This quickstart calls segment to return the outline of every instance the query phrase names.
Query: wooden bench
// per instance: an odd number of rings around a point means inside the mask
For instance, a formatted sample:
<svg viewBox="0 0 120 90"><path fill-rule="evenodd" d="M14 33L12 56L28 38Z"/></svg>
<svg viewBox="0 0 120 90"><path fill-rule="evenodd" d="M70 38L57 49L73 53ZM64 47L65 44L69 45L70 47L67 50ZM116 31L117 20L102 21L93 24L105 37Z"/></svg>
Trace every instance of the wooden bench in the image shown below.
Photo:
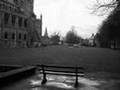
<svg viewBox="0 0 120 90"><path fill-rule="evenodd" d="M78 77L83 77L84 75L84 68L82 67L76 67L78 66L74 67L62 66L56 66L42 65L37 65L37 71L41 71L39 72L43 74L43 79L41 83L41 84L45 84L47 81L46 74L57 75L71 76L75 76L76 77L75 84L75 85L73 86L78 87L79 83L78 85Z"/></svg>

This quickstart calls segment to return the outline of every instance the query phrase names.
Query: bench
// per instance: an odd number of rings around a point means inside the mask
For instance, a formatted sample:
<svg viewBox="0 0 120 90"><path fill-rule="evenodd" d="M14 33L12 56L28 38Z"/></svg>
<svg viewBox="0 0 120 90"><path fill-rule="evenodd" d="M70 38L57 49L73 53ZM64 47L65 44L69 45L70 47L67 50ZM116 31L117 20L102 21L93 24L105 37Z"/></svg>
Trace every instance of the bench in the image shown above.
<svg viewBox="0 0 120 90"><path fill-rule="evenodd" d="M37 71L41 71L39 72L43 74L43 79L41 83L43 86L47 81L46 74L57 75L71 76L75 76L76 77L75 84L75 85L73 86L78 87L78 77L83 77L84 75L84 68L82 67L76 67L78 66L74 67L72 67L68 66L70 67L66 66L57 66L43 65L37 65Z"/></svg>

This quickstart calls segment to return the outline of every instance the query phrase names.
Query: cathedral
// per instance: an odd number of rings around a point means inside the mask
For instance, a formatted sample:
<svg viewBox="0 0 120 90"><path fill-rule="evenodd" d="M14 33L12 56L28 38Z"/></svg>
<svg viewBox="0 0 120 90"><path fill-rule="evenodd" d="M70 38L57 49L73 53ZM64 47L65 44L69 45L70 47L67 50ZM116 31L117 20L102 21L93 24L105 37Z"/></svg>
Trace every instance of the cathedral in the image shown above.
<svg viewBox="0 0 120 90"><path fill-rule="evenodd" d="M0 0L0 47L10 48L29 47L34 47L34 44L36 44L40 42L40 40L42 33L42 14L40 19L36 19L36 15L34 14L33 9L34 0Z"/></svg>

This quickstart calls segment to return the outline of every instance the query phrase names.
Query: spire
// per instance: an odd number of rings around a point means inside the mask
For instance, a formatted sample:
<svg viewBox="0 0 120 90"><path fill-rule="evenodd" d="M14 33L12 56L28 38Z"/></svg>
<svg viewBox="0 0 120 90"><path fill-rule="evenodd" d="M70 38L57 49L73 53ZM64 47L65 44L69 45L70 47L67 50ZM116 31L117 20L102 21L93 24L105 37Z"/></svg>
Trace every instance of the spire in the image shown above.
<svg viewBox="0 0 120 90"><path fill-rule="evenodd" d="M40 36L42 36L42 13L40 16Z"/></svg>
<svg viewBox="0 0 120 90"><path fill-rule="evenodd" d="M48 32L46 27L44 37L47 38L48 38Z"/></svg>
<svg viewBox="0 0 120 90"><path fill-rule="evenodd" d="M40 16L41 22L42 20L42 13Z"/></svg>
<svg viewBox="0 0 120 90"><path fill-rule="evenodd" d="M94 39L95 35L94 37L94 33L92 33L91 38L92 39Z"/></svg>

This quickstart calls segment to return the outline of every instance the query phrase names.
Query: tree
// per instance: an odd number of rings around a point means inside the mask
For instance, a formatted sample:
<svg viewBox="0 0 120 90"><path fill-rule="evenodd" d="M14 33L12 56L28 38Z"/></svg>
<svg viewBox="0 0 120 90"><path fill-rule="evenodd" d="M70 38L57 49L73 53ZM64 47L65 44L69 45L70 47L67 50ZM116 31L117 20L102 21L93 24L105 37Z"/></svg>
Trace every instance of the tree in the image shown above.
<svg viewBox="0 0 120 90"><path fill-rule="evenodd" d="M101 38L102 42L103 42L107 44L111 44L111 41L113 45L115 48L116 44L119 44L120 40L120 19L119 14L120 16L120 11L113 11L113 13L108 16L108 17L103 23L100 27L99 31L98 32L100 36L102 39Z"/></svg>
<svg viewBox="0 0 120 90"><path fill-rule="evenodd" d="M100 1L96 0L97 2L96 6L95 4L96 9L95 7L95 12L98 11L98 13L101 8L102 12L106 11L105 12L112 9L111 13L110 13L106 19L105 19L100 27L96 36L97 39L102 47L109 47L113 46L113 48L115 48L119 46L120 46L120 42L119 44L120 40L120 16L119 18L120 12L120 0L109 0L109 2L107 2L101 3Z"/></svg>
<svg viewBox="0 0 120 90"><path fill-rule="evenodd" d="M54 44L55 45L59 44L60 40L60 36L59 33L54 33L51 37L50 39L53 45Z"/></svg>
<svg viewBox="0 0 120 90"><path fill-rule="evenodd" d="M115 8L119 9L118 8L120 5L120 0L96 0L96 2L94 4L92 10L94 11L91 13L95 13L99 15L106 15L106 12L107 14L110 10L110 12L114 10Z"/></svg>
<svg viewBox="0 0 120 90"><path fill-rule="evenodd" d="M75 31L76 30L71 29L73 30L68 31L65 38L66 43L72 44L76 44L80 43L81 36L80 38Z"/></svg>

